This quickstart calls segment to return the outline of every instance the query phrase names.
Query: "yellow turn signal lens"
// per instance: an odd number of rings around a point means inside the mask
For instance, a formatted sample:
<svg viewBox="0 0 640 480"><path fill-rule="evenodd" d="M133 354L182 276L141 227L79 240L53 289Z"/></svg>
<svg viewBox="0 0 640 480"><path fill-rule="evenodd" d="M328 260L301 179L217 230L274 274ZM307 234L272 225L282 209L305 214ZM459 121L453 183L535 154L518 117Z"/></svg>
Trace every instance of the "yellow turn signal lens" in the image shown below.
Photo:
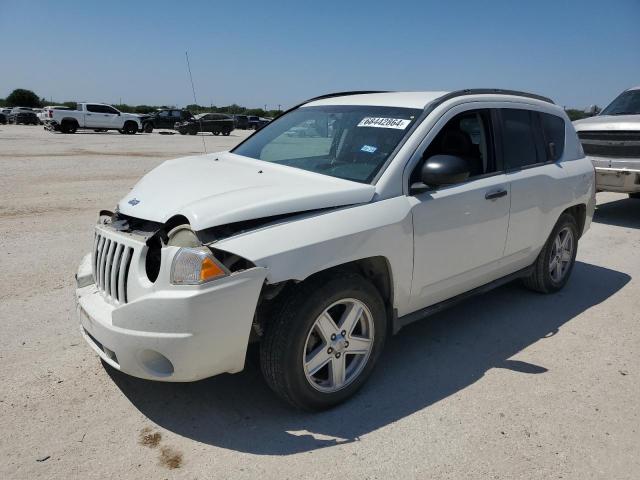
<svg viewBox="0 0 640 480"><path fill-rule="evenodd" d="M226 273L209 257L205 257L202 261L201 265L200 274L200 281L205 282L220 276L224 276Z"/></svg>

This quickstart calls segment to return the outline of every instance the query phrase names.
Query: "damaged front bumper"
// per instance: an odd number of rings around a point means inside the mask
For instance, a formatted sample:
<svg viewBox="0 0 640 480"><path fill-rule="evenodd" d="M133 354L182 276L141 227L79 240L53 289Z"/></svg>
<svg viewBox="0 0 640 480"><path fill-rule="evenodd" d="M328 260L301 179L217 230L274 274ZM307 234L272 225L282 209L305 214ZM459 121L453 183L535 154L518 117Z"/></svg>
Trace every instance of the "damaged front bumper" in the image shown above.
<svg viewBox="0 0 640 480"><path fill-rule="evenodd" d="M252 324L258 299L266 274L265 269L257 267L238 272L202 285L192 286L176 286L162 280L168 278L168 266L171 262L165 262L157 281L152 285L132 267L129 276L132 282L149 283L143 293L126 303L111 302L92 280L92 255L86 255L78 271L76 295L77 311L83 337L104 361L122 372L144 379L180 382L193 381L223 373L235 373L243 369Z"/></svg>

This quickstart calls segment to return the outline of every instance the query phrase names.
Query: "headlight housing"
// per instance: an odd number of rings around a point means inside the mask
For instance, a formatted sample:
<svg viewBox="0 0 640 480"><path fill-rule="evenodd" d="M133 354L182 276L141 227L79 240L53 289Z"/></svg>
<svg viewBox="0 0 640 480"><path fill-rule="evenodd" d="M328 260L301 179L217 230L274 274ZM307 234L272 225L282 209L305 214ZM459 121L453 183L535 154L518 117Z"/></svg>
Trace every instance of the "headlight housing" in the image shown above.
<svg viewBox="0 0 640 480"><path fill-rule="evenodd" d="M215 258L209 249L204 247L200 248L180 248L173 259L170 278L171 283L177 285L198 285L229 275L229 271L219 262Z"/></svg>

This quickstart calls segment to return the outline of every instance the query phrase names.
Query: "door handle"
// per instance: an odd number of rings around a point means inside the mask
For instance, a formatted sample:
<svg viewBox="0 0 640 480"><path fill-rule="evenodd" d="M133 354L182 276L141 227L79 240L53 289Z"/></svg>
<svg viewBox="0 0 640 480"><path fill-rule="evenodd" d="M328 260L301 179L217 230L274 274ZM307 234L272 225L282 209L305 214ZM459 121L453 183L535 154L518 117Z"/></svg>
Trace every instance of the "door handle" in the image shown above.
<svg viewBox="0 0 640 480"><path fill-rule="evenodd" d="M507 195L508 194L507 190L503 189L499 189L501 190L496 190L488 192L485 195L485 199L489 200L493 200Z"/></svg>

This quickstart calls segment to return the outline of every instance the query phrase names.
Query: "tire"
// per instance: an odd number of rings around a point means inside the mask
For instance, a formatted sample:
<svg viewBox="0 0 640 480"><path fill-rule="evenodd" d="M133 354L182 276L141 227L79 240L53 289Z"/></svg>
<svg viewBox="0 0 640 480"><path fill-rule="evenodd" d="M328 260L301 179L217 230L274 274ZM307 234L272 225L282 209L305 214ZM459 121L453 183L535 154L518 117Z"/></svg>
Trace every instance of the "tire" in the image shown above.
<svg viewBox="0 0 640 480"><path fill-rule="evenodd" d="M560 217L534 264L532 273L524 279L524 283L527 288L542 293L553 293L562 289L567 282L574 267L578 244L579 235L575 219L571 214L563 213ZM570 252L563 248L570 242ZM570 236L567 241L565 234ZM564 247L558 251L559 246ZM556 265L554 269L552 262Z"/></svg>
<svg viewBox="0 0 640 480"><path fill-rule="evenodd" d="M357 273L334 271L331 275L325 274L292 287L288 292L283 292L272 311L266 333L260 348L260 364L266 382L277 395L298 409L310 411L320 411L337 405L349 398L362 386L370 374L384 346L387 330L386 311L384 303L377 289L369 282ZM360 314L351 332L343 331L342 314L352 307L359 307ZM308 374L304 362L317 360L315 374ZM343 380L334 382L333 373L344 371ZM349 354L357 345L367 352L360 354ZM327 311L338 321L325 321ZM317 322L322 319L324 327L320 332Z"/></svg>
<svg viewBox="0 0 640 480"><path fill-rule="evenodd" d="M76 122L70 121L63 121L61 124L60 131L63 133L68 134L72 134L76 133L78 126Z"/></svg>
<svg viewBox="0 0 640 480"><path fill-rule="evenodd" d="M186 135L187 132L184 130L179 130L179 133L182 135Z"/></svg>
<svg viewBox="0 0 640 480"><path fill-rule="evenodd" d="M125 134L134 135L138 132L138 125L133 121L126 121L123 127L123 131Z"/></svg>
<svg viewBox="0 0 640 480"><path fill-rule="evenodd" d="M213 130L215 131L212 131L213 135L217 136L220 135L221 132L217 130Z"/></svg>
<svg viewBox="0 0 640 480"><path fill-rule="evenodd" d="M640 199L640 193L629 193L629 198L634 199Z"/></svg>
<svg viewBox="0 0 640 480"><path fill-rule="evenodd" d="M189 131L188 134L191 135L196 135L197 133L197 131L193 130L194 131Z"/></svg>
<svg viewBox="0 0 640 480"><path fill-rule="evenodd" d="M152 123L149 122L145 124L143 129L145 133L152 133L154 127Z"/></svg>
<svg viewBox="0 0 640 480"><path fill-rule="evenodd" d="M229 136L231 132L230 130L226 130L221 133L225 136Z"/></svg>

